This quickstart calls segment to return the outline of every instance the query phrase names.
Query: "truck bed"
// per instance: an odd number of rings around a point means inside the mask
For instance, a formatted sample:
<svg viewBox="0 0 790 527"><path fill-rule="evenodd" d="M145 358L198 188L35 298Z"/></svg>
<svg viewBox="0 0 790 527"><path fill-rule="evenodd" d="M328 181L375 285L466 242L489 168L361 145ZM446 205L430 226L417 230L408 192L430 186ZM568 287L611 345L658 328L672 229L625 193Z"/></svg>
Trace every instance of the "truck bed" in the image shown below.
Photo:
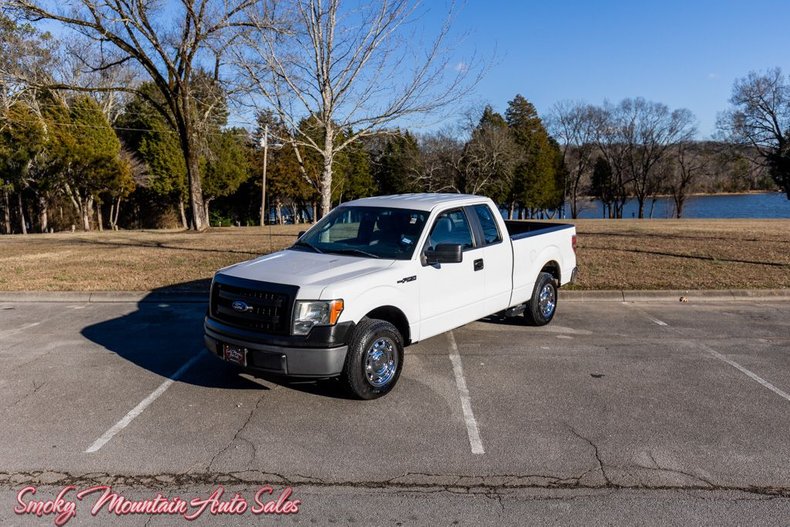
<svg viewBox="0 0 790 527"><path fill-rule="evenodd" d="M511 238L511 239L516 240L566 229L573 228L573 224L564 224L550 223L538 221L512 220L504 220Z"/></svg>

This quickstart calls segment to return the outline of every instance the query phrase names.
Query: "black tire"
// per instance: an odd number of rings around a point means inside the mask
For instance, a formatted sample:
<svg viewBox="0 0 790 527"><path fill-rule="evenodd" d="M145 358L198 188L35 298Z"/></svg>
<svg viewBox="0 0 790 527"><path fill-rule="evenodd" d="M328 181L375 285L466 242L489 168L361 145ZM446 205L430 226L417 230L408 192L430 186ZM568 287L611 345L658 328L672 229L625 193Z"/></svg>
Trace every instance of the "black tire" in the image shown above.
<svg viewBox="0 0 790 527"><path fill-rule="evenodd" d="M542 272L538 276L532 296L525 309L524 316L527 324L534 326L542 326L548 324L553 318L556 310L558 299L558 290L556 281L552 275L548 273ZM540 296L545 295L542 302Z"/></svg>
<svg viewBox="0 0 790 527"><path fill-rule="evenodd" d="M349 345L342 376L345 385L350 394L360 399L369 400L378 398L389 393L398 381L403 365L403 338L395 326L383 320L364 318L355 328Z"/></svg>

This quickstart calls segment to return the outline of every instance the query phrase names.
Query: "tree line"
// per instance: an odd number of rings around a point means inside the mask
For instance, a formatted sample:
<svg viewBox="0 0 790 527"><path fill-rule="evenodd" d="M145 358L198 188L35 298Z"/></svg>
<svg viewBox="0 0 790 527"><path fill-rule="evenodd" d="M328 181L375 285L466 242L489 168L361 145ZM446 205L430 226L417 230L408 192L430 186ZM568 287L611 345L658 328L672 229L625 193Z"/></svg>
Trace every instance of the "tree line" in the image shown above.
<svg viewBox="0 0 790 527"><path fill-rule="evenodd" d="M745 190L776 185L789 192L790 82L779 70L751 74L735 83L730 107L719 118L719 141L698 142L691 112L638 98L612 104L558 103L543 119L520 94L510 101L503 116L489 107L467 114L459 128L420 136L394 125L413 116L421 118L457 105L480 77L481 69L467 63L452 67L447 49L449 21L428 41L408 37L411 26L418 22L412 1L362 4L351 18L339 0L294 0L273 5L257 0L180 0L166 9L159 3L112 3L78 0L70 11L50 11L50 4L33 0L8 0L0 16L0 207L3 211L3 233L50 229L179 226L200 230L217 223L258 224L265 208L267 221L310 221L340 202L372 194L420 191L482 193L497 201L510 217L555 217L562 209L575 218L586 195L600 198L609 217L621 217L625 200L636 198L640 217L648 216L656 195L671 194L680 217L687 194L701 190ZM267 202L262 208L263 131L269 144ZM38 25L45 22L73 30L71 36L55 38ZM232 107L236 114L254 115L254 125L228 125ZM172 25L159 24L165 15Z"/></svg>

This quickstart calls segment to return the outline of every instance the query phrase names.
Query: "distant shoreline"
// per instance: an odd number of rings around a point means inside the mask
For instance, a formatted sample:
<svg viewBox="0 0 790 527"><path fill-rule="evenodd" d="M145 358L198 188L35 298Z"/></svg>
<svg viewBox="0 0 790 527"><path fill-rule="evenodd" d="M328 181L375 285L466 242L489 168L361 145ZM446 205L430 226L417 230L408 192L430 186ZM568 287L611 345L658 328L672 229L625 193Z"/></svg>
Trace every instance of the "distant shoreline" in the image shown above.
<svg viewBox="0 0 790 527"><path fill-rule="evenodd" d="M686 197L711 196L730 196L749 195L772 194L784 194L784 192L780 190L771 191L765 190L754 190L752 191L730 192L716 192L710 193L702 192L690 193L686 195ZM660 198L665 198L672 199L672 194L657 194L656 196L652 196L645 201L653 200L653 197ZM597 197L589 196L583 196L578 198L581 200L595 201L600 199ZM637 199L633 196L629 196L628 199Z"/></svg>

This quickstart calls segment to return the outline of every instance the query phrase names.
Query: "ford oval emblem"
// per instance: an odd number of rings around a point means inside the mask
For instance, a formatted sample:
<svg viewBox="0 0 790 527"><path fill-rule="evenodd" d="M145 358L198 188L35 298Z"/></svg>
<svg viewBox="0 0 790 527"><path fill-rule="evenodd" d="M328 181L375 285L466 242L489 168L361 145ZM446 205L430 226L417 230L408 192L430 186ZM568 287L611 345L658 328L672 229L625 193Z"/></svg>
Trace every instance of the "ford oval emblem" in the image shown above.
<svg viewBox="0 0 790 527"><path fill-rule="evenodd" d="M231 306L233 310L237 311L238 312L245 312L252 311L253 307L249 305L242 301L237 300L233 302Z"/></svg>

